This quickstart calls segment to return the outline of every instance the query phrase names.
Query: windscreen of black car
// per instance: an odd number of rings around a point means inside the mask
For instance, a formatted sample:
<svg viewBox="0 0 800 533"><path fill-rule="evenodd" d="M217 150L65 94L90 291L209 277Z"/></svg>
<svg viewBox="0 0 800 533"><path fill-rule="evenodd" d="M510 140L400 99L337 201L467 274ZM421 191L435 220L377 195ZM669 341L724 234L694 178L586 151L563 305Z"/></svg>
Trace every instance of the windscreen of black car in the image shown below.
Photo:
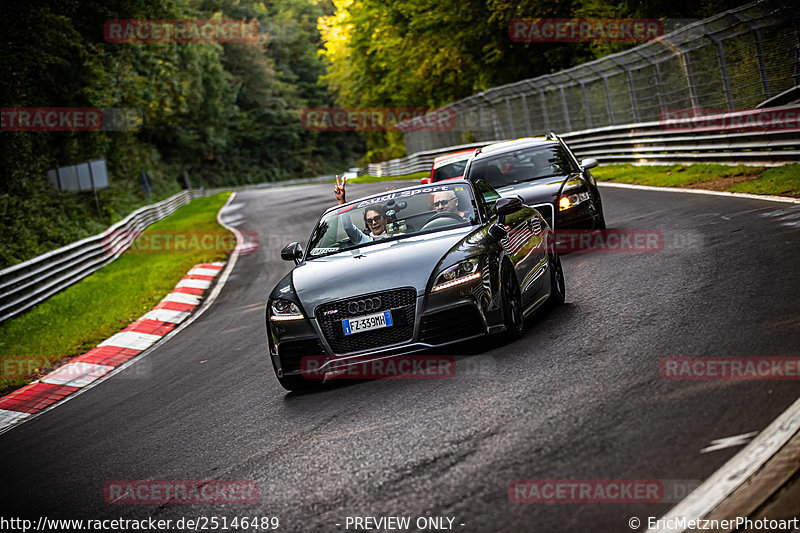
<svg viewBox="0 0 800 533"><path fill-rule="evenodd" d="M312 233L306 258L311 259L388 240L399 240L478 223L477 216L474 210L474 197L470 186L463 183L452 183L419 187L389 192L344 205L323 215Z"/></svg>
<svg viewBox="0 0 800 533"><path fill-rule="evenodd" d="M571 173L578 171L568 155L559 144L554 143L511 151L494 156L474 161L469 170L469 180L474 181L480 179L484 179L495 188L499 188L516 183Z"/></svg>

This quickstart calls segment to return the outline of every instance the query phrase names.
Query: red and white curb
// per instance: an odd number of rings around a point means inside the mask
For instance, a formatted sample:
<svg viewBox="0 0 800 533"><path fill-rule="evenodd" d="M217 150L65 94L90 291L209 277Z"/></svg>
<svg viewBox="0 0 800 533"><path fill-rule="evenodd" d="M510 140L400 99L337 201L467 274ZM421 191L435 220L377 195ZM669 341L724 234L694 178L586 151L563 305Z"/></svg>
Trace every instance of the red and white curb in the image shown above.
<svg viewBox="0 0 800 533"><path fill-rule="evenodd" d="M175 329L180 323L184 322L201 303L203 293L208 289L223 267L223 263L206 263L193 266L172 291L151 310L119 332L86 353L79 356L38 380L0 398L0 431L45 409L103 377L147 349Z"/></svg>

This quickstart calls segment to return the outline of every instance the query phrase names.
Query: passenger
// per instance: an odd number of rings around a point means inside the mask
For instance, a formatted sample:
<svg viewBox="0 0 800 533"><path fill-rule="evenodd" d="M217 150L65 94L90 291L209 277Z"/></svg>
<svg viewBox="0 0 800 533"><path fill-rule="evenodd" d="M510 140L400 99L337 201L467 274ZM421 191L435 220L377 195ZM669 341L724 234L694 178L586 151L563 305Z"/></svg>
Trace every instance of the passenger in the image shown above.
<svg viewBox="0 0 800 533"><path fill-rule="evenodd" d="M355 244L363 244L373 240L387 238L389 235L386 230L386 226L388 222L386 215L386 207L382 204L376 204L365 209L363 214L366 229L364 233L353 225L351 218L348 213L340 217L343 223L343 227L351 241ZM340 181L337 174L334 189L334 193L337 199L339 205L346 203L345 178Z"/></svg>

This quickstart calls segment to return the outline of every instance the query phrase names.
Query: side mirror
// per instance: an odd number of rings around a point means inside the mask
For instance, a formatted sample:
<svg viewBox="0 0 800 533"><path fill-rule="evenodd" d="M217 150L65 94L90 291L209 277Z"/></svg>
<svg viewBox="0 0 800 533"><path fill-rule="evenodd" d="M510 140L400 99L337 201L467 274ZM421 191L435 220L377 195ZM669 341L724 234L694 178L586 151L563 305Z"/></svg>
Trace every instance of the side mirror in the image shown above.
<svg viewBox="0 0 800 533"><path fill-rule="evenodd" d="M505 227L499 224L493 224L488 228L488 233L491 239L496 242L500 241L508 235L508 232Z"/></svg>
<svg viewBox="0 0 800 533"><path fill-rule="evenodd" d="M303 254L302 247L298 242L291 242L284 247L281 251L281 259L288 261L293 261L298 265Z"/></svg>
<svg viewBox="0 0 800 533"><path fill-rule="evenodd" d="M500 223L504 225L506 217L515 213L524 207L521 197L506 197L498 199L495 204L495 207Z"/></svg>
<svg viewBox="0 0 800 533"><path fill-rule="evenodd" d="M581 161L581 166L583 170L586 170L597 167L599 163L596 159L590 158L589 159L585 159Z"/></svg>

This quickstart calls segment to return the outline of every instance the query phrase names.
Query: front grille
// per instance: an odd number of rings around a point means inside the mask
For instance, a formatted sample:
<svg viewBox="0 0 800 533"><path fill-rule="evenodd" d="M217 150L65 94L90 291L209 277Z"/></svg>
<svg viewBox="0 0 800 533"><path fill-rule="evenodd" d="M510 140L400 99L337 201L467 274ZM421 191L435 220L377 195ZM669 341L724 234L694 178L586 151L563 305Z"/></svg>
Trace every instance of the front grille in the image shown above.
<svg viewBox="0 0 800 533"><path fill-rule="evenodd" d="M326 339L335 353L340 354L372 349L412 340L414 326L416 295L416 290L412 288L405 288L368 294L324 304L316 308L315 314ZM375 313L392 309L392 316L395 326L345 336L342 331L341 320L357 316ZM381 306L368 312L349 313L348 304L355 301L376 297L381 299Z"/></svg>
<svg viewBox="0 0 800 533"><path fill-rule="evenodd" d="M420 341L432 344L440 344L478 335L484 332L483 322L477 308L472 305L464 305L434 313L423 317L420 328Z"/></svg>
<svg viewBox="0 0 800 533"><path fill-rule="evenodd" d="M322 356L325 352L318 340L314 339L305 339L307 340L291 341L280 343L278 347L278 352L281 363L281 367L284 373L292 372L300 370L303 357L314 356Z"/></svg>

